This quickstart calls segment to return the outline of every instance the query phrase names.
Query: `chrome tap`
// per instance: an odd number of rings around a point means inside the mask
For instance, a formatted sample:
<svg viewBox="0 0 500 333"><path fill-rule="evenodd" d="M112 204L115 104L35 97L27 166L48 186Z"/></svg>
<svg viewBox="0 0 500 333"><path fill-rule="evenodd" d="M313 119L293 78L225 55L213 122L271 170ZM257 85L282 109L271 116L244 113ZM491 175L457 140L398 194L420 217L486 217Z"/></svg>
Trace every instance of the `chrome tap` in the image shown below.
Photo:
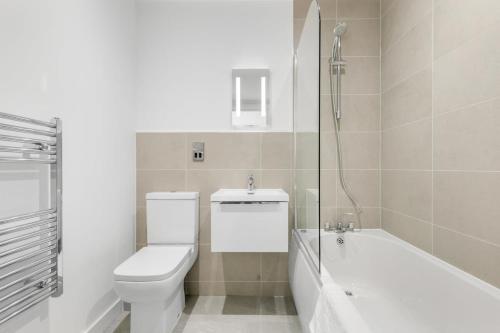
<svg viewBox="0 0 500 333"><path fill-rule="evenodd" d="M253 193L255 190L255 179L253 175L250 175L248 178L248 188L247 186L248 193Z"/></svg>
<svg viewBox="0 0 500 333"><path fill-rule="evenodd" d="M355 228L354 223L350 222L346 223L344 223L340 221L334 226L333 226L329 223L325 223L324 227L324 231L327 232L344 233L347 231L355 231ZM350 213L347 213L343 215L346 216L351 216L354 214Z"/></svg>

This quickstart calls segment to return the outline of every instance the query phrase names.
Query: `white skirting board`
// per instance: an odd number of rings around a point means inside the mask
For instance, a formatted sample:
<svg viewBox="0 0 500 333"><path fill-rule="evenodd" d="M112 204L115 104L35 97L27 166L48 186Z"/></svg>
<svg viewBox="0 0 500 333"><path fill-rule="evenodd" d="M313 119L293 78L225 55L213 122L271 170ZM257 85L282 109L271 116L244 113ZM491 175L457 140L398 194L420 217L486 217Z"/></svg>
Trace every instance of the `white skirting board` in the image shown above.
<svg viewBox="0 0 500 333"><path fill-rule="evenodd" d="M123 303L119 298L98 318L94 322L84 333L112 333L114 329L118 326L122 319L126 316L127 312L124 311L123 307Z"/></svg>

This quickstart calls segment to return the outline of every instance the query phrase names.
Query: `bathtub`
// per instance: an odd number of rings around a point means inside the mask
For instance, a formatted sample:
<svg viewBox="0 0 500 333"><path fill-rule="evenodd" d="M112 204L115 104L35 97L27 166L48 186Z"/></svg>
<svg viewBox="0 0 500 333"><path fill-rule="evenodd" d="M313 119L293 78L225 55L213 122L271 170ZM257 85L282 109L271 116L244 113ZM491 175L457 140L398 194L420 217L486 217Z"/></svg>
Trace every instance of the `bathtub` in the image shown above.
<svg viewBox="0 0 500 333"><path fill-rule="evenodd" d="M500 290L447 263L379 229L373 229L360 232L348 232L342 235L322 231L320 237L317 230L294 230L290 247L289 264L290 284L304 333L359 333L363 332L384 333L394 332L403 333L425 333L429 332L444 333L491 333L500 332ZM321 242L321 275L315 268L319 242ZM330 306L324 306L325 300Z"/></svg>

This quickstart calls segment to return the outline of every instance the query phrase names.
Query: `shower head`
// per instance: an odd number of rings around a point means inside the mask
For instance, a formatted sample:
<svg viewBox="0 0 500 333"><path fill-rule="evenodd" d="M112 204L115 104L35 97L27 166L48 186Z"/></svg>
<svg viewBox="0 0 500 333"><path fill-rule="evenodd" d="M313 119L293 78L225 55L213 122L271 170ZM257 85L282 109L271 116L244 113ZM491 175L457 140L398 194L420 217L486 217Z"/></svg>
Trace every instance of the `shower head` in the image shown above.
<svg viewBox="0 0 500 333"><path fill-rule="evenodd" d="M345 22L339 22L335 27L333 31L334 35L338 37L345 33L345 32L347 29L347 23Z"/></svg>

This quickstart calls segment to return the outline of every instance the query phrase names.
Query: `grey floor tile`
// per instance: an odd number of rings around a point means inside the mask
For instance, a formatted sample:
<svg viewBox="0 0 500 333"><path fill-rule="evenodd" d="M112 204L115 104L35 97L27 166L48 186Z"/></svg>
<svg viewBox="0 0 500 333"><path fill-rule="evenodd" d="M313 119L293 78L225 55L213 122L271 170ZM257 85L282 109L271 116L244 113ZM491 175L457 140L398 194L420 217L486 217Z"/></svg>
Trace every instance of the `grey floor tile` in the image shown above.
<svg viewBox="0 0 500 333"><path fill-rule="evenodd" d="M186 301L186 307L173 333L300 333L301 329L292 297L255 297L233 296L187 296ZM130 316L128 315L113 333L130 333Z"/></svg>

